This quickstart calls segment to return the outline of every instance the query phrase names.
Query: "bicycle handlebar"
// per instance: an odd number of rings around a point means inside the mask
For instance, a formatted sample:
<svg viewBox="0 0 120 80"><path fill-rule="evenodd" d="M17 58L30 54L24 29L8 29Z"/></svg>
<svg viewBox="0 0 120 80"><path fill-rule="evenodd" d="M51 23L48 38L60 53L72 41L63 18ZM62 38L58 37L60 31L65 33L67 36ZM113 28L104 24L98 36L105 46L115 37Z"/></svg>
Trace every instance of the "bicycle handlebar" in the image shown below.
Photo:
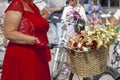
<svg viewBox="0 0 120 80"><path fill-rule="evenodd" d="M52 43L46 45L51 49L52 49L58 46L58 44Z"/></svg>

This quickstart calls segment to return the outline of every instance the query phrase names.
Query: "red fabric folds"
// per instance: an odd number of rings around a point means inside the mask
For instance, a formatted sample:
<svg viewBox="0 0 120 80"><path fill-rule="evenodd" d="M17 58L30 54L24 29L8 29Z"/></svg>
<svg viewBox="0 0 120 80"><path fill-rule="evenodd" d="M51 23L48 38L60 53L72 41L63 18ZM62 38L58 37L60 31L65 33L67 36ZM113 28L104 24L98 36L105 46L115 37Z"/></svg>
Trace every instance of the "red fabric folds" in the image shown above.
<svg viewBox="0 0 120 80"><path fill-rule="evenodd" d="M50 51L48 47L40 48L43 46L38 47L38 44L37 46L24 44L17 44L10 42L9 41L7 48L4 59L3 65L2 76L2 80L50 80L50 76L49 69L48 60L49 62L51 58L50 54ZM21 22L18 27L18 31L24 34L29 35L35 36L39 38L40 42L43 43L47 44L49 43L48 41L47 32L49 28L49 24L46 20L42 18L38 9L36 6L29 2L27 2L23 0L13 0L6 10L6 12L10 10L18 11L21 12L23 17L21 18ZM24 10L23 3L26 3L31 8L33 12L27 11ZM15 14L14 16L16 16Z"/></svg>

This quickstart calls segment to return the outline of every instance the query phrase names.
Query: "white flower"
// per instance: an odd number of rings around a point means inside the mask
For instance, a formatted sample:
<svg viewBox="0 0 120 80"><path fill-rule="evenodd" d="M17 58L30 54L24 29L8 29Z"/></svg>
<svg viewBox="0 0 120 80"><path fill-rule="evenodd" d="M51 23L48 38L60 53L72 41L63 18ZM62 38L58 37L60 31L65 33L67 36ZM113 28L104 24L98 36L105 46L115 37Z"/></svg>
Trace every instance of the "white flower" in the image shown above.
<svg viewBox="0 0 120 80"><path fill-rule="evenodd" d="M81 43L78 43L78 48L81 48L82 44L81 46Z"/></svg>
<svg viewBox="0 0 120 80"><path fill-rule="evenodd" d="M88 52L89 50L90 49L86 47L82 47L84 52Z"/></svg>
<svg viewBox="0 0 120 80"><path fill-rule="evenodd" d="M105 32L104 34L103 32L102 37L105 38L106 36Z"/></svg>
<svg viewBox="0 0 120 80"><path fill-rule="evenodd" d="M78 51L82 51L85 52L89 51L93 49L97 49L101 47L101 46L108 47L113 41L117 39L117 36L118 34L114 32L115 31L110 29L112 28L106 27L102 28L97 28L92 30L86 31L88 32L83 31L82 33L82 30L80 34L78 34L72 35L69 40L71 40L69 41L74 43L75 42L77 43L73 45L74 44L70 44L72 49L73 46L74 47L76 47ZM82 36L82 40L81 38Z"/></svg>
<svg viewBox="0 0 120 80"><path fill-rule="evenodd" d="M103 41L101 40L97 40L98 44L98 48L103 45Z"/></svg>

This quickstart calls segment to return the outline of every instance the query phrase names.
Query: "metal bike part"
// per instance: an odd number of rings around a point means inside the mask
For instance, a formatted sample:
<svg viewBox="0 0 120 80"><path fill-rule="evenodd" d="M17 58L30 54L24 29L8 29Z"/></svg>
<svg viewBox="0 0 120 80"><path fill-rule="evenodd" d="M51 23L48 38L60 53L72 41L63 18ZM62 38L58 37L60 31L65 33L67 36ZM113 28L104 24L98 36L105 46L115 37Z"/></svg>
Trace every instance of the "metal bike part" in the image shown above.
<svg viewBox="0 0 120 80"><path fill-rule="evenodd" d="M52 71L52 78L55 80L57 80L58 75L59 77L60 72L62 69L64 62L65 64L66 50L61 46L65 46L67 41L66 38L66 30L65 26L66 28L65 24L62 28L62 33L60 38L59 41L58 48L56 45L56 50L54 58L53 66Z"/></svg>
<svg viewBox="0 0 120 80"><path fill-rule="evenodd" d="M120 74L114 79L116 80L120 80Z"/></svg>
<svg viewBox="0 0 120 80"><path fill-rule="evenodd" d="M115 78L117 78L120 74L117 70L109 66L108 65L104 73L97 75L93 77L93 80L115 80Z"/></svg>
<svg viewBox="0 0 120 80"><path fill-rule="evenodd" d="M53 65L52 76L54 78L55 78L59 75L60 71L61 70L63 65L65 61L64 62L65 58L66 52L64 48L57 48L54 61Z"/></svg>

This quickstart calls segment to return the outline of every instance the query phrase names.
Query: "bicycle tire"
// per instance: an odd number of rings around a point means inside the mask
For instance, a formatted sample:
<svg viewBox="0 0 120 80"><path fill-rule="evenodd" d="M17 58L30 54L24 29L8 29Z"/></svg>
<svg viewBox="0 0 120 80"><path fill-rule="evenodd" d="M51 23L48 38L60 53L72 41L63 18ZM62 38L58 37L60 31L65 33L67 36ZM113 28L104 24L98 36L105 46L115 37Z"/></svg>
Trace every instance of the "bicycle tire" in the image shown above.
<svg viewBox="0 0 120 80"><path fill-rule="evenodd" d="M103 73L99 75L94 76L92 80L107 80L106 77L110 77L109 78L108 80L115 80L120 74L117 70L109 66L107 66L107 67L104 73Z"/></svg>
<svg viewBox="0 0 120 80"><path fill-rule="evenodd" d="M65 55L65 49L61 48L56 49L58 50L55 56L56 57L56 61L55 59L53 65L52 76L53 78L57 78L58 74L59 76L60 70L61 70L64 63Z"/></svg>
<svg viewBox="0 0 120 80"><path fill-rule="evenodd" d="M114 79L116 80L120 80L120 75L119 75Z"/></svg>

